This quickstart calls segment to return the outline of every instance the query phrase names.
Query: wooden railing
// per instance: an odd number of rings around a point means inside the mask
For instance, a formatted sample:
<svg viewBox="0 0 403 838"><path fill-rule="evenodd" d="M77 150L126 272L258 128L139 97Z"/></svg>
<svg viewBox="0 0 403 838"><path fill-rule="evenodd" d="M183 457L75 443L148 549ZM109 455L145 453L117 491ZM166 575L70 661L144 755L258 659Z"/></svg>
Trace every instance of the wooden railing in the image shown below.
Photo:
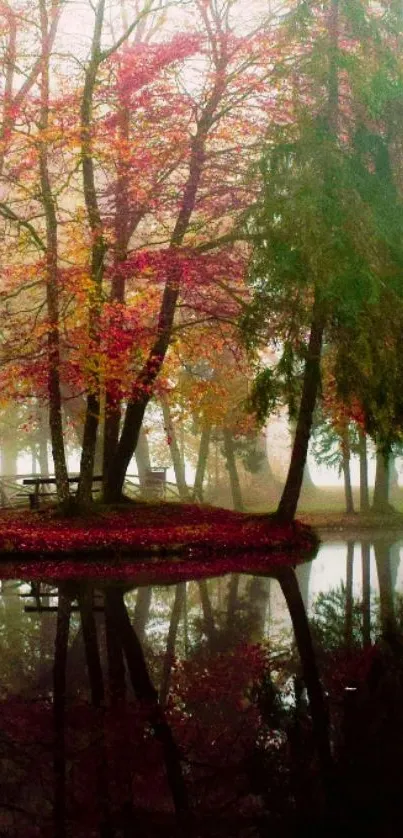
<svg viewBox="0 0 403 838"><path fill-rule="evenodd" d="M55 496L56 480L54 476L43 477L39 475L26 473L17 475L6 475L0 476L0 508L29 504L31 508L37 508L40 503L40 499ZM168 482L166 478L167 467L149 470L141 487L139 476L132 474L126 475L124 486L124 491L129 497L151 499L161 498L174 500L180 498L176 483ZM69 483L77 483L79 475L74 475L69 478ZM103 480L99 474L93 477L94 483L98 483Z"/></svg>

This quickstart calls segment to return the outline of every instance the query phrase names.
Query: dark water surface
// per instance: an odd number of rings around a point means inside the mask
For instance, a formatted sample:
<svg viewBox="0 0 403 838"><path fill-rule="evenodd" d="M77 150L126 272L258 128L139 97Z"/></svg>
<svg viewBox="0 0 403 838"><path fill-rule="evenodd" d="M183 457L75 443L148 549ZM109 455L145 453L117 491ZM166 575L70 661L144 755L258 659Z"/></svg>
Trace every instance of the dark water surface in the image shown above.
<svg viewBox="0 0 403 838"><path fill-rule="evenodd" d="M106 837L151 836L226 836L248 838L273 835L342 835L384 836L400 834L400 803L403 757L403 539L323 543L315 560L271 576L233 575L166 586L136 587L135 573L130 581L56 581L4 580L0 589L0 836Z"/></svg>

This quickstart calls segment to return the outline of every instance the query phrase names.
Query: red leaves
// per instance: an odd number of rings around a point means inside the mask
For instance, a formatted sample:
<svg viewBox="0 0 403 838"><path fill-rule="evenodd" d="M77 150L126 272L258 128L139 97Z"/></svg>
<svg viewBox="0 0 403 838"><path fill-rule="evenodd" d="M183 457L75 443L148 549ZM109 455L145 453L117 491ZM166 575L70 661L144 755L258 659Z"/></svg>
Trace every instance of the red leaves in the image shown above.
<svg viewBox="0 0 403 838"><path fill-rule="evenodd" d="M118 65L116 89L120 99L128 105L133 104L133 97L143 88L158 79L163 70L171 65L185 60L200 51L202 40L201 36L194 33L179 33L170 40L156 44L144 43L137 43L114 56L111 63Z"/></svg>
<svg viewBox="0 0 403 838"><path fill-rule="evenodd" d="M169 503L157 505L138 504L127 512L114 512L85 519L57 519L47 512L40 514L2 512L0 519L0 553L4 558L14 554L17 559L20 575L24 572L62 577L89 575L95 577L132 575L135 561L136 576L165 576L170 582L189 575L196 578L235 571L267 570L269 564L277 567L297 560L316 546L312 532L301 524L280 525L263 516L244 515L221 509ZM21 560L41 557L49 560L34 566L21 564ZM17 572L14 562L12 567L3 565L3 575L11 576ZM78 564L69 557L89 559L89 564ZM106 562L92 563L97 558L106 557Z"/></svg>

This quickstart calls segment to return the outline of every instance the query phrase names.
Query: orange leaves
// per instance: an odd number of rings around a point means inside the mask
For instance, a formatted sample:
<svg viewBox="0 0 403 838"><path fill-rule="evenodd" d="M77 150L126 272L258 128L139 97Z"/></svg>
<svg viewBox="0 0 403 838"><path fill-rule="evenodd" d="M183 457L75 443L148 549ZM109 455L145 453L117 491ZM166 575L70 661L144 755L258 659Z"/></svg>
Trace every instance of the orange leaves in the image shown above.
<svg viewBox="0 0 403 838"><path fill-rule="evenodd" d="M46 289L32 229L48 243L44 220L46 207L41 183L39 149L46 146L50 196L56 223L52 244L57 264L57 285L62 387L89 392L99 382L118 400L145 389L149 395L167 383L139 377L143 366L157 374L166 347L153 346L164 328L160 307L165 287L174 277L180 289L166 376L174 382L183 358L203 360L215 370L215 383L196 383L193 395L195 405L207 404L218 421L228 407L228 389L219 368L229 344L234 370L243 365L234 326L246 296L243 279L248 256L246 247L213 248L211 252L199 253L199 246L232 231L258 189L250 165L259 155L259 141L267 122L268 102L266 84L269 39L258 32L235 34L236 9L232 5L228 20L221 19L214 7L195 3L189 10L188 25L185 31L159 30L151 37L138 33L98 65L89 130L94 191L100 219L96 226L105 248L94 282L94 239L84 197L81 145L82 98L85 72L72 51L61 60L55 50L49 60L50 98L45 121L41 117L40 85L34 85L19 114L18 127L13 126L7 148L6 170L7 197L24 223L11 225L5 232L9 270L2 287L6 293L18 293L8 310L13 325L7 334L11 375L18 369L24 391L44 396L47 370L46 347L47 334ZM102 288L94 306L93 287ZM90 309L99 308L90 324ZM218 406L206 394L209 386ZM9 380L8 393L15 392Z"/></svg>

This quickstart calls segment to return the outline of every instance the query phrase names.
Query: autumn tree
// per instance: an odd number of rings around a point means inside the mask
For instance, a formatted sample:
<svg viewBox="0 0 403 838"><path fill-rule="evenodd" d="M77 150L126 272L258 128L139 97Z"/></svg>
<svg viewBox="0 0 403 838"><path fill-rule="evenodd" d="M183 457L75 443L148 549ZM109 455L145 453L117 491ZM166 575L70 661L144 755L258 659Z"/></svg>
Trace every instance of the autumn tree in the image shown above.
<svg viewBox="0 0 403 838"><path fill-rule="evenodd" d="M198 275L200 282L215 269L216 280L225 287L234 269L239 275L245 255L227 250L256 185L246 176L268 118L267 68L264 59L271 34L265 27L239 35L235 4L193 3L187 26L181 34L167 35L158 16L159 4L146 3L130 22L116 16L109 32L106 0L100 0L91 13L93 24L90 49L80 47L76 62L74 53L60 55L64 4L38 0L31 13L40 55L24 110L18 100L18 128L10 123L7 165L2 181L6 193L2 208L5 230L4 251L7 261L2 290L5 331L3 380L12 394L15 372L26 395L48 399L58 493L61 500L68 499L67 471L62 436L62 401L84 394L83 439L78 495L81 505L89 502L97 441L101 425L105 441L104 470L106 499L119 498L127 466L135 450L143 416L171 344L179 300ZM52 46L57 24L60 20L60 39Z"/></svg>
<svg viewBox="0 0 403 838"><path fill-rule="evenodd" d="M260 127L255 110L262 87L263 68L257 64L261 59L262 37L236 35L233 20L234 8L225 2L219 5L196 3L200 24L201 50L205 67L202 89L192 96L190 132L187 128L186 144L178 172L174 203L170 207L166 220L168 227L167 244L153 263L163 283L159 307L156 314L154 332L143 363L132 378L127 395L123 424L118 438L121 404L111 405L111 417L106 419L108 444L105 466L105 496L110 500L119 498L122 489L124 476L136 446L144 412L170 346L178 303L186 286L189 274L198 273L202 277L206 267L201 250L210 240L231 238L231 232L250 195L242 178L249 163ZM240 131L245 129L245 122L250 125L249 141L242 141ZM123 276L120 280L119 300L123 300ZM108 467L108 457L114 468Z"/></svg>

